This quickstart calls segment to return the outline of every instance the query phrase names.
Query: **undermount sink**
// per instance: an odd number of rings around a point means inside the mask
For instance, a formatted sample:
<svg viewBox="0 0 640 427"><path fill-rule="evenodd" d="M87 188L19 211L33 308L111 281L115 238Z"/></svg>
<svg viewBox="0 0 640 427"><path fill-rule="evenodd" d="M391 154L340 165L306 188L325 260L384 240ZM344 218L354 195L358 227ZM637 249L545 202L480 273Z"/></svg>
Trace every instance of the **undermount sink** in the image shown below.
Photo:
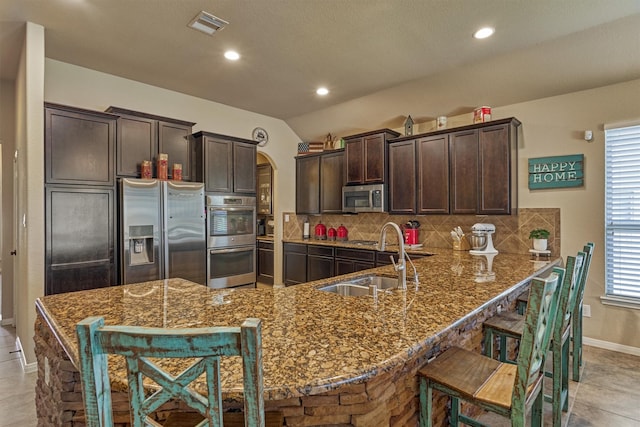
<svg viewBox="0 0 640 427"><path fill-rule="evenodd" d="M396 288L398 284L398 278L393 277L381 276L375 276L371 276L363 277L351 280L344 283L348 283L368 288L371 285L375 285L379 289L385 289Z"/></svg>
<svg viewBox="0 0 640 427"><path fill-rule="evenodd" d="M369 287L374 284L378 290L382 290L396 288L398 284L398 279L396 278L383 276L368 276L354 279L347 281L318 288L318 290L328 292L334 293L345 296L356 296L373 295L374 291Z"/></svg>
<svg viewBox="0 0 640 427"><path fill-rule="evenodd" d="M335 293L339 295L346 296L360 296L369 295L369 289L370 288L349 283L340 283L336 284L330 285L323 287L317 289L327 292Z"/></svg>

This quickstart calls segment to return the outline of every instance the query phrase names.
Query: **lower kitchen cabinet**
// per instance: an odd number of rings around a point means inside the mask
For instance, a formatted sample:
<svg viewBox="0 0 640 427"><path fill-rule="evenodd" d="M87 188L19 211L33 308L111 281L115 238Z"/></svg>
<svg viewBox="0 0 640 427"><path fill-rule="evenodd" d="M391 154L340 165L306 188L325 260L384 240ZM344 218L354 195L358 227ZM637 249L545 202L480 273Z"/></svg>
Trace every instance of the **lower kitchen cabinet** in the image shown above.
<svg viewBox="0 0 640 427"><path fill-rule="evenodd" d="M369 250L363 250L337 247L335 253L335 275L341 275L356 272L362 270L373 268L375 267L375 251Z"/></svg>
<svg viewBox="0 0 640 427"><path fill-rule="evenodd" d="M45 204L45 295L98 288L117 284L115 256L115 226L114 215L116 211L114 203L114 192L113 188L97 187L92 188L73 186L47 186Z"/></svg>
<svg viewBox="0 0 640 427"><path fill-rule="evenodd" d="M334 277L334 247L309 245L307 249L307 281L311 281Z"/></svg>
<svg viewBox="0 0 640 427"><path fill-rule="evenodd" d="M391 264L390 256L394 255L394 261L398 259L398 252L380 252L375 250L359 249L298 243L283 243L283 272L285 285L293 285L332 277ZM415 254L409 256L414 260L424 256Z"/></svg>
<svg viewBox="0 0 640 427"><path fill-rule="evenodd" d="M283 243L283 280L285 285L293 285L307 282L307 244L289 243Z"/></svg>
<svg viewBox="0 0 640 427"><path fill-rule="evenodd" d="M257 282L274 285L274 243L272 242L259 240L257 243Z"/></svg>

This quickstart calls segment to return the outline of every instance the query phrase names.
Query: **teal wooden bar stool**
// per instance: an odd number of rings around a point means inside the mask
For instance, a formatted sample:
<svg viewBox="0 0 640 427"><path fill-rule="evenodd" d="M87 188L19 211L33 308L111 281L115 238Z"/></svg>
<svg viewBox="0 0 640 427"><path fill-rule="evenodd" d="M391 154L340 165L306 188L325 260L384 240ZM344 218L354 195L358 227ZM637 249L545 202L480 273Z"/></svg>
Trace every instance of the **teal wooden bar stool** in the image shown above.
<svg viewBox="0 0 640 427"><path fill-rule="evenodd" d="M583 264L584 264L582 274L576 294L576 300L571 318L571 326L572 330L571 334L572 374L573 381L580 382L580 369L582 365L582 336L583 338L582 327L583 303L585 289L595 245L590 241L583 247L583 251L586 255ZM528 297L528 293L524 293L518 297L516 307L518 314L523 314L526 308Z"/></svg>
<svg viewBox="0 0 640 427"><path fill-rule="evenodd" d="M583 250L586 255L584 263L583 273L578 288L576 298L576 302L574 306L571 320L572 334L572 377L573 381L580 382L580 369L582 365L582 346L583 332L582 328L583 312L583 302L585 289L595 245L591 241L584 246Z"/></svg>
<svg viewBox="0 0 640 427"><path fill-rule="evenodd" d="M551 353L552 357L552 371L546 375L552 377L552 394L544 398L553 403L553 424L557 427L561 426L562 411L568 411L568 373L570 334L570 320L575 302L576 292L583 268L583 261L585 254L580 252L576 257L568 256L566 264L566 272L562 278L562 282L559 288L558 312L552 327ZM485 354L492 357L494 353L493 344L496 337L500 338L501 347L500 352L500 361L509 362L506 357L506 337L521 340L524 329L524 317L516 313L501 313L485 321L484 325L485 337ZM554 273L563 270L556 267Z"/></svg>
<svg viewBox="0 0 640 427"><path fill-rule="evenodd" d="M485 426L478 421L460 413L460 399L508 418L514 427L525 427L527 409L531 409L531 426L542 426L542 416L543 396L542 389L544 377L543 367L545 354L548 348L557 309L558 295L556 291L560 280L558 274L553 273L547 278L533 278L531 285L531 289L517 365L501 362L486 356L456 347L450 348L424 367L418 371L420 382L420 427L432 427L432 409L433 389L451 396L451 425L458 426L460 422L474 426Z"/></svg>
<svg viewBox="0 0 640 427"><path fill-rule="evenodd" d="M125 356L131 408L131 423L133 427L159 425L148 416L172 399L180 400L197 411L196 417L180 415L174 419L193 425L224 426L220 372L220 357L241 356L243 369L244 417L242 425L257 426L265 426L263 384L261 320L253 318L246 319L240 327L215 327L191 329L170 329L124 326L105 326L103 317L89 317L76 325L86 420L87 427L100 427L113 426L111 391L108 369L108 354ZM151 358L190 358L191 365L175 378L152 362ZM204 373L206 377L207 396L201 395L189 385ZM159 385L158 390L146 396L142 381L146 376ZM174 422L168 419L165 427Z"/></svg>

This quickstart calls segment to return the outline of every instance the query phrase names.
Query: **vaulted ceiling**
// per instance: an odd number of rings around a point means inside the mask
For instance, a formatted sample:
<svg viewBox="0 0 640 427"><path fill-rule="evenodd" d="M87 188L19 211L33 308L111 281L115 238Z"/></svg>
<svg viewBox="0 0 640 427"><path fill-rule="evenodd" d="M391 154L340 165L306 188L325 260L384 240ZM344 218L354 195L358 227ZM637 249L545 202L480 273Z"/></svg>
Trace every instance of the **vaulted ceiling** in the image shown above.
<svg viewBox="0 0 640 427"><path fill-rule="evenodd" d="M0 4L1 77L10 78L15 75L22 22L29 21L45 26L46 57L285 120L303 140L322 140L328 131L335 135L381 127L399 127L408 113L419 123L443 115L463 114L480 105L506 105L640 78L640 0L310 0L3 0ZM211 37L186 26L202 9L230 23ZM485 25L496 28L495 36L484 40L474 40L471 33ZM222 54L228 49L236 49L242 57L236 63L225 60ZM331 92L323 98L314 94L317 86L326 86Z"/></svg>

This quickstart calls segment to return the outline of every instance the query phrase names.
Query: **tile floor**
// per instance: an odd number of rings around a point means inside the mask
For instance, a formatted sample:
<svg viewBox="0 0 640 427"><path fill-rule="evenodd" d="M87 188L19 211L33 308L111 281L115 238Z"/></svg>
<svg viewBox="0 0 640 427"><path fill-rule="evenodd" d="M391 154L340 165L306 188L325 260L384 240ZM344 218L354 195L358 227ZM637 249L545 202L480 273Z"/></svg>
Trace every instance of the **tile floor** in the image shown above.
<svg viewBox="0 0 640 427"><path fill-rule="evenodd" d="M604 426L611 427L640 427L640 357L591 347L585 346L583 375L580 383L570 382L570 416L563 418L564 424L570 427ZM34 400L36 373L23 374L18 353L10 353L15 350L15 328L0 325L0 427L31 427L37 425ZM485 418L493 427L506 425L502 419ZM545 404L546 413L550 411L550 404ZM547 413L545 425L549 425Z"/></svg>

